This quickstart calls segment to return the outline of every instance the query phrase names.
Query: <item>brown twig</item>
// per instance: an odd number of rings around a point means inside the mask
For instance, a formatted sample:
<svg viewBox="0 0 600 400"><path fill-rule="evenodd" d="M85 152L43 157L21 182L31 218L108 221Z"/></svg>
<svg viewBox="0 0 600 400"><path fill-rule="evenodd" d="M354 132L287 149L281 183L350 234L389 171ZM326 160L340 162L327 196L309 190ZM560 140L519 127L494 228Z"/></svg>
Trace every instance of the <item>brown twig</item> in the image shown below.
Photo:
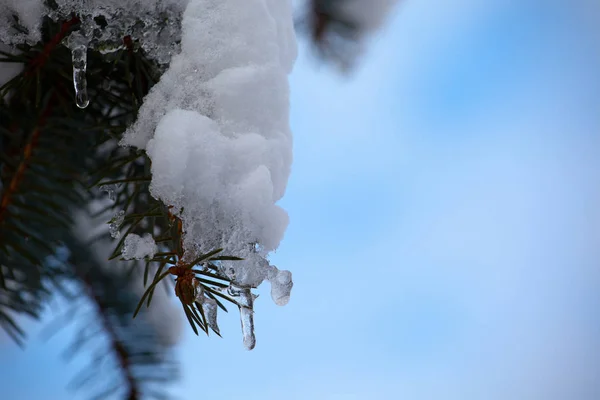
<svg viewBox="0 0 600 400"><path fill-rule="evenodd" d="M130 35L128 35L123 38L123 42L127 49L131 56L132 53L133 55L133 43L132 39Z"/></svg>
<svg viewBox="0 0 600 400"><path fill-rule="evenodd" d="M26 75L30 76L37 72L40 68L44 66L50 56L51 53L60 43L67 35L73 26L79 23L80 19L76 16L73 16L70 20L63 22L59 31L44 47L42 51L34 58L30 62L26 71Z"/></svg>
<svg viewBox="0 0 600 400"><path fill-rule="evenodd" d="M53 107L53 98L51 98L46 107L42 113L37 125L31 135L23 150L23 156L10 182L3 192L0 202L0 223L1 223L6 213L7 209L10 204L12 197L17 190L23 178L28 166L31 157L34 150L37 145L41 132Z"/></svg>
<svg viewBox="0 0 600 400"><path fill-rule="evenodd" d="M132 370L130 358L125 346L118 336L111 322L107 311L102 305L102 300L95 292L88 278L84 278L83 281L86 287L86 292L96 306L97 314L101 322L103 328L109 338L110 346L116 357L128 388L127 400L138 400L141 398L140 391Z"/></svg>

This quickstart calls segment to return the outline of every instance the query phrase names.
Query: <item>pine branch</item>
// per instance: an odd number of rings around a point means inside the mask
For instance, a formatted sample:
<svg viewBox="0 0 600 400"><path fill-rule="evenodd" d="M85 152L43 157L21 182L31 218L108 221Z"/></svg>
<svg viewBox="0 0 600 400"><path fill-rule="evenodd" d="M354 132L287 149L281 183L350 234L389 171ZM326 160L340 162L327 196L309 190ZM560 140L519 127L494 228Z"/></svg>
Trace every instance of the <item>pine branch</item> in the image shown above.
<svg viewBox="0 0 600 400"><path fill-rule="evenodd" d="M72 236L68 241L71 252L69 260L72 276L82 289L81 293L88 301L84 302L92 307L93 312L88 323L84 323L72 346L73 350L77 352L97 341L103 343L97 355L98 359L91 362L90 367L76 377L73 382L75 386L80 388L87 386L90 391L94 385L103 391L94 396L99 399L105 398L111 393L125 400L137 400L156 396L165 390L163 383L175 379L177 370L170 345L166 344L157 330L158 326L152 326L145 317L133 324L132 315L137 299L132 289L140 275L130 275L116 266L96 259L90 253L94 248ZM113 366L108 374L102 372L104 362L108 362ZM91 335L89 326L99 327ZM105 380L107 385L99 385L97 380ZM96 381L90 380L93 375Z"/></svg>
<svg viewBox="0 0 600 400"><path fill-rule="evenodd" d="M53 36L51 40L46 43L41 52L34 58L32 58L27 67L25 74L29 76L33 75L39 71L44 65L50 57L52 52L72 30L74 26L80 23L80 19L76 16L62 23L59 31Z"/></svg>
<svg viewBox="0 0 600 400"><path fill-rule="evenodd" d="M305 6L304 12L296 23L298 31L307 36L317 53L323 61L331 62L338 65L342 70L346 70L351 67L355 58L357 53L358 29L356 22L342 11L345 0L309 0Z"/></svg>
<svg viewBox="0 0 600 400"><path fill-rule="evenodd" d="M86 279L82 279L86 286L86 291L90 299L95 303L98 317L107 336L108 336L111 350L117 359L118 363L127 386L126 390L127 394L125 398L128 400L138 400L140 396L139 382L137 382L133 374L132 367L128 352L116 332L110 320L109 310L103 308L100 294L95 292L92 284Z"/></svg>
<svg viewBox="0 0 600 400"><path fill-rule="evenodd" d="M138 106L160 73L139 51L132 51L132 46L109 55L92 52L88 55L90 64L95 66L87 74L91 104L84 112L76 108L71 84L71 53L60 42L71 29L76 29L76 18L61 24L44 21L46 43L20 48L21 53L4 55L12 62L21 62L28 67L2 89L0 101L0 180L2 189L0 204L0 277L4 277L5 288L0 288L0 325L20 344L25 333L18 325L15 315L26 314L37 318L53 292L51 283L81 287L80 299L87 298L94 309L92 317L71 348L73 352L82 351L93 339L108 343L97 359L110 359L120 379L111 381L97 398L117 394L129 400L161 396L164 384L176 378L176 366L159 332L143 316L134 321L132 317L138 298L131 290L134 280L142 277L123 263L121 269L108 271L97 263L90 263L90 248L73 237L73 210L84 209L88 203L105 195L94 190L86 191L90 180L105 181L126 178L136 180L123 185L112 208L122 207L132 214L143 214L142 219L132 226L132 231L143 232L151 225L166 232L170 229L167 210L148 194L149 159L142 153L120 147L118 141L124 130L135 118ZM106 376L98 368L102 364L93 359L90 365L75 381L76 386L89 385ZM73 255L68 264L46 262L65 243ZM100 327L91 335L86 327L94 325ZM152 215L156 209L162 210L158 218Z"/></svg>
<svg viewBox="0 0 600 400"><path fill-rule="evenodd" d="M78 29L78 17L57 24L47 18L44 22L43 41L35 46L21 46L19 54L3 54L8 62L20 62L26 65L25 70L0 90L0 179L3 188L0 203L0 275L6 283L4 289L0 288L0 323L17 337L23 333L10 315L22 313L37 316L52 292L49 282L80 286L95 307L94 320L109 343L109 350L97 357L112 355L124 385L110 386L109 391L123 391L129 399L139 399L147 384L142 378L155 377L148 382L156 382L159 377L143 369L149 366L168 370L159 378L172 378L172 363L165 361L167 349L159 343L155 330L142 320L132 320L138 298L129 291L131 279L142 277L135 264L128 270L124 263L119 271L108 271L90 261L89 248L73 238L73 210L85 209L91 202L107 198L95 188L100 184L115 184L115 202L107 208L114 212L123 211L125 218L112 254L106 254L106 258L120 258L127 235L149 233L159 237L159 254L147 261L143 275L147 278L156 270L154 281L165 274L176 276L175 292L182 302L185 314L194 330L198 326L208 334L209 326L219 335L218 329L198 300L225 308L218 298L240 305L230 296L220 291L230 282L218 269L219 258L214 254L205 259L198 254L184 254L182 223L177 216L181 210L172 210L150 195L151 161L144 152L123 148L118 144L125 129L135 120L139 106L162 72L160 67L146 58L143 51L128 37L122 38L126 48L109 54L89 50L87 78L90 104L83 112L76 107L72 86L71 53L61 42L72 31ZM65 244L75 257L67 266L46 262ZM139 301L150 305L156 284ZM84 382L90 379L91 369L80 378ZM197 297L203 290L206 297ZM203 269L191 269L199 264Z"/></svg>
<svg viewBox="0 0 600 400"><path fill-rule="evenodd" d="M14 175L13 175L7 188L2 191L2 196L0 196L0 225L2 225L2 221L5 216L12 197L16 192L20 184L29 165L34 148L37 147L39 137L46 123L47 119L52 112L54 96L52 96L47 104L32 133L26 143L22 151L22 157ZM0 241L2 237L0 233Z"/></svg>
<svg viewBox="0 0 600 400"><path fill-rule="evenodd" d="M7 62L22 62L27 68L0 89L0 216L0 283L7 298L14 298L16 292L29 293L30 305L15 300L0 302L0 311L5 315L26 312L35 316L42 305L44 283L47 279L54 281L63 271L45 266L45 260L54 253L71 229L72 219L70 210L82 208L92 198L83 189L82 182L91 165L106 163L106 158L98 155L98 146L102 145L104 136L125 128L134 118L136 109L131 107L131 93L124 82L123 70L129 61L118 53L114 59L97 53L91 55L93 62L99 67L88 75L96 102L83 113L74 106L71 74L65 73L71 66L71 53L60 42L76 27L78 19L74 17L60 25L48 19L44 20L42 36L47 40L35 46L19 46L20 54L4 53ZM106 118L116 108L124 111L118 120ZM103 89L103 83L107 80L115 82L114 89L109 91ZM7 323L1 325L14 332L21 332L12 328L12 321L4 318Z"/></svg>

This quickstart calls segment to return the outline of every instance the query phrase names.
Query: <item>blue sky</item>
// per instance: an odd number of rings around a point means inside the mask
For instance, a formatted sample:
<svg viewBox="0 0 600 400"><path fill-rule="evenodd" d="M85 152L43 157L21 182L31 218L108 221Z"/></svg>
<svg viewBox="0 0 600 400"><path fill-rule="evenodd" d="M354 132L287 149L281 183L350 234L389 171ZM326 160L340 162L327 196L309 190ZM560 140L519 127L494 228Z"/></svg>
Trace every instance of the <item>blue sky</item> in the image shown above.
<svg viewBox="0 0 600 400"><path fill-rule="evenodd" d="M295 284L290 303L282 308L271 303L266 283L256 304L257 347L250 353L243 349L236 312L219 316L224 339L196 337L188 331L179 349L184 368L183 380L176 390L182 399L291 399L590 400L600 398L600 246L600 78L600 7L592 0L453 1L405 0L383 31L371 43L366 57L351 77L343 77L322 66L304 48L291 79L295 160L283 205L292 219L284 240L273 260L279 267L293 271ZM57 356L67 342L57 337L44 345L34 336L26 352L3 346L0 367L9 399L80 399L64 389L80 364L66 367Z"/></svg>

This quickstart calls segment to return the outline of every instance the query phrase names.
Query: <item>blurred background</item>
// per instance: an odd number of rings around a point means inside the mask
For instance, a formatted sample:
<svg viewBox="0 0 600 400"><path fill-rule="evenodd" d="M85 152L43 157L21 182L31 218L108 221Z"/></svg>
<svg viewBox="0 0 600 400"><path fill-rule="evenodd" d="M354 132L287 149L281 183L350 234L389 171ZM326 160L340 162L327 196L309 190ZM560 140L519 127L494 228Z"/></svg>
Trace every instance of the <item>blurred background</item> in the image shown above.
<svg viewBox="0 0 600 400"><path fill-rule="evenodd" d="M218 316L223 337L196 337L188 326L176 327L182 337L177 352L182 364L182 379L172 391L182 399L290 399L591 400L600 398L600 88L600 3L596 0L405 0L394 7L383 28L370 37L367 49L352 72L344 75L319 61L310 45L301 40L299 60L291 77L291 107L295 162L283 205L292 219L283 243L271 259L279 268L292 270L295 284L289 305L278 308L269 298L268 283L257 291L263 295L255 302L257 345L251 353L243 349L237 310ZM3 338L0 363L4 399L85 399L89 394L67 390L71 377L90 362L83 353L66 365L60 355L72 340L68 329L46 342L39 338L43 323L25 326L31 338L24 351Z"/></svg>

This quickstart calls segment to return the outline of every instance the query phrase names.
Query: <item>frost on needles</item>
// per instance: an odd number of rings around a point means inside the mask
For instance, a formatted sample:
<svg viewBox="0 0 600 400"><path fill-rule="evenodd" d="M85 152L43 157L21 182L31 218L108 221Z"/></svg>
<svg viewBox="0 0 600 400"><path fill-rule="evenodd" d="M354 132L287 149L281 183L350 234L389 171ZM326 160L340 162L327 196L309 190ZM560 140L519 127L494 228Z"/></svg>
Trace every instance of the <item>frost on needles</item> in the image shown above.
<svg viewBox="0 0 600 400"><path fill-rule="evenodd" d="M137 120L125 134L122 144L145 149L152 161L151 194L171 207L183 223L185 251L191 257L220 247L227 254L243 257L244 261L223 261L220 266L222 272L233 282L227 293L236 298L240 307L244 342L247 348L254 347L252 308L254 297L249 291L266 279L271 281L273 298L278 305L286 304L292 285L289 271L280 271L266 261L267 255L278 247L288 223L287 213L276 203L284 194L292 160L292 140L289 124L289 94L288 77L296 57L296 45L290 0L190 0L182 19L181 52L173 57L167 70L145 98Z"/></svg>

